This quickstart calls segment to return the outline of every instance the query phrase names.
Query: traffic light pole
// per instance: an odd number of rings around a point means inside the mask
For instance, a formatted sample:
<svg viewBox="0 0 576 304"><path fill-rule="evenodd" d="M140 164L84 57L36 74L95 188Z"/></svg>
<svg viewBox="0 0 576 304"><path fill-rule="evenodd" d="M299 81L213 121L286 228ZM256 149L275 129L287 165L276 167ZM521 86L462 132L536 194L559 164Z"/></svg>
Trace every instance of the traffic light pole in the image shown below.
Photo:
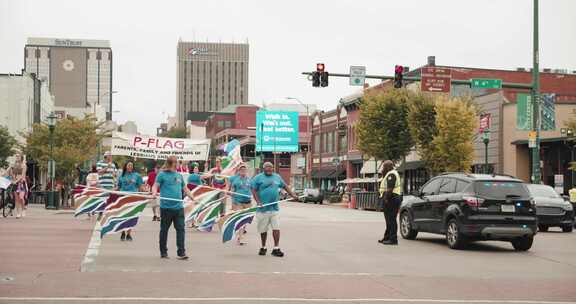
<svg viewBox="0 0 576 304"><path fill-rule="evenodd" d="M540 102L539 89L540 85L539 80L539 25L538 14L539 16L538 0L533 0L533 58L532 81L532 104L533 108L532 115L533 120L532 123L532 131L534 131L536 135L535 142L535 146L531 149L532 157L532 183L537 184L541 183L540 162L540 156L539 152L540 142Z"/></svg>

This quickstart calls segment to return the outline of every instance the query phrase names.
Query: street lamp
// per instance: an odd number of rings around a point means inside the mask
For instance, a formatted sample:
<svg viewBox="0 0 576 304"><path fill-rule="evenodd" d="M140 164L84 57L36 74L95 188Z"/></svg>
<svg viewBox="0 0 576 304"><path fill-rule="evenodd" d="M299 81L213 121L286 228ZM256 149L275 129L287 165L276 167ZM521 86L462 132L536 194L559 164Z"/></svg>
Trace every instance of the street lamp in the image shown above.
<svg viewBox="0 0 576 304"><path fill-rule="evenodd" d="M49 116L47 116L47 122L50 134L49 140L50 146L50 159L48 163L48 171L51 183L50 192L48 196L48 206L56 208L54 196L55 162L53 157L54 135L53 135L56 124L57 117L54 112L51 112Z"/></svg>
<svg viewBox="0 0 576 304"><path fill-rule="evenodd" d="M482 136L483 142L485 146L485 155L484 172L485 174L489 174L488 161L488 145L490 141L490 130L487 128L485 128L482 133Z"/></svg>
<svg viewBox="0 0 576 304"><path fill-rule="evenodd" d="M286 97L287 100L294 100L298 102L298 103L306 108L307 126L308 139L307 142L307 149L305 157L306 180L306 184L304 188L308 188L310 181L310 171L308 167L309 165L308 157L312 158L311 149L311 139L312 133L310 119L311 121L309 110L309 105L305 104L300 100L298 98L292 97Z"/></svg>

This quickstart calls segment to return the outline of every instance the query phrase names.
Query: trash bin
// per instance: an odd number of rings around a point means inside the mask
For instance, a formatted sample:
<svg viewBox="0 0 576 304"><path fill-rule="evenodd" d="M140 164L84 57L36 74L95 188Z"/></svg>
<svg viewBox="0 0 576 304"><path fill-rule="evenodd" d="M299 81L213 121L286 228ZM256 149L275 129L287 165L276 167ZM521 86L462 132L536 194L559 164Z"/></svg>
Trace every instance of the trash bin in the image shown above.
<svg viewBox="0 0 576 304"><path fill-rule="evenodd" d="M45 194L46 196L45 201L46 203L45 208L48 209L53 209L58 210L60 206L60 193L57 191L46 191Z"/></svg>

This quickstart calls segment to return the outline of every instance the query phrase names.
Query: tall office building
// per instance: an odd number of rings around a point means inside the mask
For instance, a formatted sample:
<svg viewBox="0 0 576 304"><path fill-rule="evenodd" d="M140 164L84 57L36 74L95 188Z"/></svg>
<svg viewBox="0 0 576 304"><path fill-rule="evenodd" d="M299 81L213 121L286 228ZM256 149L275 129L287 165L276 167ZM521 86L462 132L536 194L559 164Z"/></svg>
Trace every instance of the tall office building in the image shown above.
<svg viewBox="0 0 576 304"><path fill-rule="evenodd" d="M78 112L82 109L96 109L96 105L101 105L106 111L106 117L109 121L112 117L112 51L108 40L84 40L49 38L29 38L25 47L25 71L29 73L35 73L39 78L48 83L50 91L55 96L55 107L69 109L70 112Z"/></svg>
<svg viewBox="0 0 576 304"><path fill-rule="evenodd" d="M184 126L187 120L197 121L204 120L210 115L231 104L248 104L249 44L185 42L179 41L177 47L177 117L179 126Z"/></svg>

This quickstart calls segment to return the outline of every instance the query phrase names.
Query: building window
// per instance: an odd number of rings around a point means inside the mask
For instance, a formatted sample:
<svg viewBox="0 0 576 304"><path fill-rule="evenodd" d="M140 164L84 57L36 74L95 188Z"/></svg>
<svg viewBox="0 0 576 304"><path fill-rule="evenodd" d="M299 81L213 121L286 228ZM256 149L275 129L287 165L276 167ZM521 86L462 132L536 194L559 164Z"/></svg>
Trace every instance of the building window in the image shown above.
<svg viewBox="0 0 576 304"><path fill-rule="evenodd" d="M340 147L339 145L340 152L347 152L348 148L348 144L347 141L348 139L346 134L344 132L344 135L340 136Z"/></svg>
<svg viewBox="0 0 576 304"><path fill-rule="evenodd" d="M232 126L232 121L226 120L228 121L224 121L224 127L227 128L231 128Z"/></svg>
<svg viewBox="0 0 576 304"><path fill-rule="evenodd" d="M314 149L313 153L320 153L320 134L315 134L313 137L314 147Z"/></svg>
<svg viewBox="0 0 576 304"><path fill-rule="evenodd" d="M102 58L102 54L100 50L98 50L96 54L96 58L97 60L101 60Z"/></svg>
<svg viewBox="0 0 576 304"><path fill-rule="evenodd" d="M41 56L41 54L40 49L36 48L35 51L35 58L40 58Z"/></svg>
<svg viewBox="0 0 576 304"><path fill-rule="evenodd" d="M217 122L217 126L220 128L224 128L224 121L220 121L222 120L218 121Z"/></svg>

